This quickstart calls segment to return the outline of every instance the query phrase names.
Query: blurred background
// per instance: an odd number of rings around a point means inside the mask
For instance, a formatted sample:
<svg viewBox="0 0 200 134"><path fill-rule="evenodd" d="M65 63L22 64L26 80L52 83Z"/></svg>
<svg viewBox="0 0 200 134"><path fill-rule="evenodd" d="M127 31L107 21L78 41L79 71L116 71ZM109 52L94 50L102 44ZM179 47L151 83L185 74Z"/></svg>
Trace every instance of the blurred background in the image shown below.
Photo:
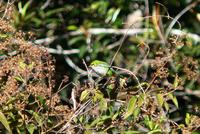
<svg viewBox="0 0 200 134"><path fill-rule="evenodd" d="M41 45L47 48L54 58L56 65L56 87L58 87L65 76L69 77L69 81L73 81L77 75L81 74L86 68L82 61L84 60L88 66L91 61L98 59L109 63L112 59L118 48L121 42L123 44L114 61L113 65L128 69L133 71L142 60L147 52L147 48L143 45L146 44L151 49L146 59L152 59L157 56L156 52L160 51L166 56L163 52L171 47L166 45L161 45L168 27L179 13L186 7L196 0L183 0L179 1L169 0L160 1L152 0L144 0L140 1L136 0L87 0L83 1L79 0L56 0L45 0L37 1L33 0L27 1L20 0L14 2L14 5L9 8L9 13L6 17L13 20L12 22L16 29L26 32L26 31L32 35L32 41L38 45ZM200 88L199 71L199 67L196 71L197 75L194 81L186 78L189 74L183 73L183 67L178 64L184 64L183 57L188 56L197 61L199 66L200 47L199 37L194 35L200 35L200 5L196 4L194 8L190 8L187 12L182 15L176 20L171 30L175 29L174 34L178 35L182 32L196 34L190 36L182 34L180 38L180 44L176 43L178 47L172 48L177 50L180 54L173 60L177 60L176 70L173 70L173 73L180 74L185 83L184 87L188 87L192 90L197 90ZM145 70L138 75L145 81L151 80L151 75L153 72ZM121 32L120 29L128 29L134 31L134 29L139 29L135 34L133 33L127 34L127 30ZM160 32L159 34L157 27L160 26ZM145 31L146 27L151 30ZM189 38L183 38L187 36Z"/></svg>
<svg viewBox="0 0 200 134"><path fill-rule="evenodd" d="M101 60L109 63L114 60L113 65L119 67L127 69L135 73L139 80L151 84L151 90L160 90L172 92L174 91L180 105L179 109L172 110L169 116L178 122L184 122L185 114L189 112L200 116L199 108L200 96L200 70L199 66L200 62L200 0L122 0L55 0L42 0L38 1L34 0L17 0L15 1L6 1L9 8L6 12L2 12L3 18L7 20L11 20L12 24L16 29L24 32L30 36L26 39L37 45L45 47L52 56L55 62L55 91L67 76L68 80L63 82L63 86L70 82L75 82L78 76L86 72L86 68L93 60ZM60 92L63 100L69 99L72 87L69 86ZM121 48L114 59L113 58L120 46Z"/></svg>

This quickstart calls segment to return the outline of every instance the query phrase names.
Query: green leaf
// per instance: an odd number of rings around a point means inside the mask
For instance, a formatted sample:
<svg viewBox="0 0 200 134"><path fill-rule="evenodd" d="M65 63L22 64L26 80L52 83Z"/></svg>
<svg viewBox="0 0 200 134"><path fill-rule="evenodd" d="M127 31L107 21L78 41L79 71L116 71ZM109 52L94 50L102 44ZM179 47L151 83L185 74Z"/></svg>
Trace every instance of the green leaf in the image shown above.
<svg viewBox="0 0 200 134"><path fill-rule="evenodd" d="M93 131L91 130L86 129L84 133L85 134L93 134Z"/></svg>
<svg viewBox="0 0 200 134"><path fill-rule="evenodd" d="M113 115L112 120L115 120L119 115L120 114L119 111L117 112Z"/></svg>
<svg viewBox="0 0 200 134"><path fill-rule="evenodd" d="M8 122L6 118L2 112L0 110L0 121L10 134L12 134L12 132Z"/></svg>
<svg viewBox="0 0 200 134"><path fill-rule="evenodd" d="M19 66L21 69L25 69L27 65L22 61L19 62Z"/></svg>
<svg viewBox="0 0 200 134"><path fill-rule="evenodd" d="M156 96L159 106L162 107L164 100L163 95L161 94L156 94Z"/></svg>
<svg viewBox="0 0 200 134"><path fill-rule="evenodd" d="M7 36L9 35L5 34L0 33L0 38L4 38L9 37Z"/></svg>
<svg viewBox="0 0 200 134"><path fill-rule="evenodd" d="M137 98L134 96L129 100L127 111L124 116L125 119L129 117L131 115L132 115L135 109L136 105Z"/></svg>
<svg viewBox="0 0 200 134"><path fill-rule="evenodd" d="M51 16L60 12L62 12L66 10L66 7L60 7L62 8L58 8L50 10L47 12L43 12L44 14L43 15L47 18Z"/></svg>
<svg viewBox="0 0 200 134"><path fill-rule="evenodd" d="M173 84L175 90L177 88L179 84L179 80L177 74L176 76Z"/></svg>
<svg viewBox="0 0 200 134"><path fill-rule="evenodd" d="M90 93L88 90L84 90L81 94L80 99L80 101L82 101L86 100Z"/></svg>
<svg viewBox="0 0 200 134"><path fill-rule="evenodd" d="M15 79L16 80L20 82L24 82L24 79L20 76L16 76L14 77Z"/></svg>
<svg viewBox="0 0 200 134"><path fill-rule="evenodd" d="M186 113L185 121L186 125L189 125L191 122L191 115L188 113Z"/></svg>
<svg viewBox="0 0 200 134"><path fill-rule="evenodd" d="M44 118L41 117L38 113L33 111L34 110L26 110L31 114L32 114L38 124L38 126L42 126Z"/></svg>
<svg viewBox="0 0 200 134"><path fill-rule="evenodd" d="M153 121L149 121L148 123L148 127L150 128L151 131L154 127L154 122Z"/></svg>
<svg viewBox="0 0 200 134"><path fill-rule="evenodd" d="M122 133L123 134L141 134L141 132L139 131L129 130Z"/></svg>
<svg viewBox="0 0 200 134"><path fill-rule="evenodd" d="M33 22L34 22L36 27L39 27L43 22L43 21L35 17L34 17L30 20Z"/></svg>
<svg viewBox="0 0 200 134"><path fill-rule="evenodd" d="M100 99L100 103L99 101L101 111L103 111L107 109L107 102L105 98Z"/></svg>
<svg viewBox="0 0 200 134"><path fill-rule="evenodd" d="M24 6L23 8L22 6L22 2L20 2L19 1L18 6L19 11L23 18L25 17L27 10L30 4L30 2L27 2Z"/></svg>
<svg viewBox="0 0 200 134"><path fill-rule="evenodd" d="M106 23L113 22L111 23L115 22L121 10L120 8L116 9L114 8L112 8L108 10L107 17L105 21Z"/></svg>
<svg viewBox="0 0 200 134"><path fill-rule="evenodd" d="M124 87L126 84L126 80L121 78L119 78L119 84L120 88L124 88Z"/></svg>
<svg viewBox="0 0 200 134"><path fill-rule="evenodd" d="M147 133L147 134L151 134L162 133L162 130L160 129L155 129L157 130L153 130Z"/></svg>
<svg viewBox="0 0 200 134"><path fill-rule="evenodd" d="M37 122L39 126L42 126L43 122L43 118L36 112L34 112L33 115Z"/></svg>
<svg viewBox="0 0 200 134"><path fill-rule="evenodd" d="M85 38L82 36L78 36L76 37L75 37L69 40L68 45L71 46L77 43L83 41L81 42L85 42Z"/></svg>
<svg viewBox="0 0 200 134"><path fill-rule="evenodd" d="M118 18L117 17L119 14L121 10L119 7L117 10L115 10L114 14L113 14L111 22L116 22L114 21Z"/></svg>
<svg viewBox="0 0 200 134"><path fill-rule="evenodd" d="M133 114L134 118L137 118L140 112L140 108L138 107L134 110Z"/></svg>
<svg viewBox="0 0 200 134"><path fill-rule="evenodd" d="M169 104L166 102L164 102L164 106L167 111L169 110Z"/></svg>
<svg viewBox="0 0 200 134"><path fill-rule="evenodd" d="M79 120L82 124L84 120L84 116L82 114L79 118Z"/></svg>
<svg viewBox="0 0 200 134"><path fill-rule="evenodd" d="M67 25L67 30L77 30L79 28L75 25L69 25L68 27Z"/></svg>
<svg viewBox="0 0 200 134"><path fill-rule="evenodd" d="M141 107L143 105L144 101L145 94L143 93L139 95L138 100L138 107Z"/></svg>
<svg viewBox="0 0 200 134"><path fill-rule="evenodd" d="M144 122L147 127L151 130L155 129L156 125L151 118L152 117L146 116L144 118Z"/></svg>
<svg viewBox="0 0 200 134"><path fill-rule="evenodd" d="M79 47L80 52L78 54L81 59L87 51L88 51L85 45Z"/></svg>
<svg viewBox="0 0 200 134"><path fill-rule="evenodd" d="M169 94L168 95L168 96L173 102L177 108L179 107L178 104L177 98L173 95L171 93Z"/></svg>
<svg viewBox="0 0 200 134"><path fill-rule="evenodd" d="M98 121L97 125L103 125L104 123L105 122L110 119L111 119L111 117L106 115L105 116L101 116L101 118L99 122Z"/></svg>
<svg viewBox="0 0 200 134"><path fill-rule="evenodd" d="M93 97L93 101L96 102L102 99L103 98L103 94L98 90L95 91L95 96Z"/></svg>
<svg viewBox="0 0 200 134"><path fill-rule="evenodd" d="M33 124L27 124L27 126L26 126L29 133L32 134L33 134L35 129L35 125Z"/></svg>
<svg viewBox="0 0 200 134"><path fill-rule="evenodd" d="M94 126L100 121L100 117L99 117L95 118L95 119L89 126L89 127L93 127Z"/></svg>
<svg viewBox="0 0 200 134"><path fill-rule="evenodd" d="M33 68L35 64L33 61L32 63L28 65L28 68L33 69Z"/></svg>
<svg viewBox="0 0 200 134"><path fill-rule="evenodd" d="M90 127L91 127L104 124L105 121L109 119L112 119L110 118L112 117L108 116L104 115L106 116L100 116L100 117L95 119L90 125Z"/></svg>
<svg viewBox="0 0 200 134"><path fill-rule="evenodd" d="M35 12L33 12L28 14L27 14L25 18L23 19L25 20L29 20L33 18L35 14Z"/></svg>
<svg viewBox="0 0 200 134"><path fill-rule="evenodd" d="M37 96L37 98L42 105L45 105L45 101L46 102L43 96Z"/></svg>

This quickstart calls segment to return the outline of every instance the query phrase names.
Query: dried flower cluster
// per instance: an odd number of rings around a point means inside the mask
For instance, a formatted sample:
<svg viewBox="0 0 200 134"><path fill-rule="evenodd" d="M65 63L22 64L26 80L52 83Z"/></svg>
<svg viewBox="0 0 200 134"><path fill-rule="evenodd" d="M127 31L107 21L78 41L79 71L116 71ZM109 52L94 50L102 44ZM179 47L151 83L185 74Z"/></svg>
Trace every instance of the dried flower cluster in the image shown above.
<svg viewBox="0 0 200 134"><path fill-rule="evenodd" d="M17 32L10 28L8 24L1 20L0 24L5 26L0 28L4 31L9 30L13 36L4 38L1 42L0 48L1 52L2 60L0 64L0 80L3 85L1 85L1 98L5 98L1 100L1 104L5 102L9 99L10 96L14 96L17 92L24 91L24 90L30 94L45 96L50 96L51 94L51 88L52 88L48 80L48 78L52 77L54 71L54 67L51 58L47 52L43 49L41 47L35 46L28 42L24 40L22 36L20 37L21 34ZM7 28L5 25L8 25Z"/></svg>
<svg viewBox="0 0 200 134"><path fill-rule="evenodd" d="M59 118L63 118L64 113L65 114L68 107L63 106L59 108L60 98L57 94L53 95L52 90L55 84L52 79L54 75L54 65L53 61L51 57L48 53L43 47L34 45L30 42L26 41L24 38L24 33L13 30L15 29L7 22L0 19L0 96L0 100L1 110L6 111L11 111L7 107L7 105L12 105L12 111L18 111L24 115L25 122L32 120L34 123L34 120L28 111L29 110L36 112L40 115L41 113L41 120L45 116L59 116L56 114L60 113ZM7 116L8 120L10 118L8 114ZM54 122L54 123L59 122L59 120ZM25 107L27 109L24 111Z"/></svg>

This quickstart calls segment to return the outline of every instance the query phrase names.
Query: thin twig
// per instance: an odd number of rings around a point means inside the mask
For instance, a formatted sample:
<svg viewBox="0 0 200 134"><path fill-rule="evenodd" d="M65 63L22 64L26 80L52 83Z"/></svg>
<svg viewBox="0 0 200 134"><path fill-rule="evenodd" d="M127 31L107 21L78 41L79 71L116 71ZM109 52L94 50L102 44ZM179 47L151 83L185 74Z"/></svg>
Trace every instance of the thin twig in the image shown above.
<svg viewBox="0 0 200 134"><path fill-rule="evenodd" d="M47 6L48 8L49 3L50 5L51 0L47 0L41 8L43 11Z"/></svg>
<svg viewBox="0 0 200 134"><path fill-rule="evenodd" d="M0 19L4 19L8 11L8 9L10 5L10 0L8 0L7 4L6 5L5 11L2 18Z"/></svg>
<svg viewBox="0 0 200 134"><path fill-rule="evenodd" d="M65 60L69 66L77 72L81 74L87 74L87 71L80 69L77 65L76 66L74 62L73 64L73 61L66 55L64 56Z"/></svg>
<svg viewBox="0 0 200 134"><path fill-rule="evenodd" d="M164 30L161 18L159 13L160 9L159 11L159 7L160 6L156 5L156 8L153 14L152 21L153 19L153 23L155 26L155 28L157 32L159 37L162 41L162 44L164 44L168 41L166 41L167 39L163 36Z"/></svg>
<svg viewBox="0 0 200 134"><path fill-rule="evenodd" d="M132 36L137 34L141 34L147 32L153 32L153 29L149 28L149 30L147 29L115 29L97 28L92 28L87 31L88 32L93 35L106 34L124 35L125 33L128 36ZM52 43L53 41L58 40L64 39L69 37L70 36L75 36L85 34L81 31L79 30L77 31L73 31L63 35L53 36L41 39L38 39L34 41L35 44L39 44L48 45ZM169 32L175 35L183 36L185 35L193 39L194 41L199 42L200 42L200 37L198 35L191 33L187 33L178 29L173 29L169 31ZM167 18L174 19L169 16L167 16ZM166 16L158 15L165 18ZM52 49L52 51L56 50L57 49ZM74 51L78 52L77 50ZM66 53L67 55L67 52Z"/></svg>
<svg viewBox="0 0 200 134"><path fill-rule="evenodd" d="M45 49L50 53L55 54L66 55L77 54L81 51L79 49L75 49L65 50L59 51L58 49L48 48L45 47Z"/></svg>
<svg viewBox="0 0 200 134"><path fill-rule="evenodd" d="M131 36L137 34L141 34L148 31L148 29L128 29L130 30L126 29L116 29L100 28L92 28L87 30L87 33L91 35L107 34L124 35L129 35ZM72 36L83 35L84 33L83 31L79 30L75 31L69 32L68 33L61 35L53 36L41 39L38 39L33 42L36 44L43 44L48 45L54 41L57 40L59 40L67 38L70 36ZM149 29L151 33L152 31L153 33L153 29Z"/></svg>
<svg viewBox="0 0 200 134"><path fill-rule="evenodd" d="M58 129L58 133L61 133L66 130L69 126L72 120L80 114L92 101L90 99L84 103L81 107L77 109L73 115L65 125L59 130Z"/></svg>
<svg viewBox="0 0 200 134"><path fill-rule="evenodd" d="M60 92L67 87L73 83L71 82L61 88L61 85L58 89L57 92L53 94L54 96L58 94Z"/></svg>
<svg viewBox="0 0 200 134"><path fill-rule="evenodd" d="M72 88L71 95L71 99L72 99L74 111L77 109L77 103L75 97L76 96L75 93L76 95L75 90L76 86L75 84L75 88Z"/></svg>
<svg viewBox="0 0 200 134"><path fill-rule="evenodd" d="M145 0L145 16L149 16L149 0Z"/></svg>
<svg viewBox="0 0 200 134"><path fill-rule="evenodd" d="M120 45L120 42L121 38L120 40L108 45L106 48L109 50L110 50Z"/></svg>
<svg viewBox="0 0 200 134"><path fill-rule="evenodd" d="M65 60L69 66L75 70L77 72L83 74L87 74L87 71L85 71L81 69L76 65L75 65L71 59L66 55L64 55ZM63 52L63 47L62 49L61 45L57 45L57 50L61 52L58 53L63 53L62 50Z"/></svg>
<svg viewBox="0 0 200 134"><path fill-rule="evenodd" d="M110 62L110 67L111 67L114 61L122 46L127 36L127 34L132 27L134 27L134 24L131 24L127 30L125 34L121 40L120 44L116 52ZM109 71L109 70L108 69L108 71ZM135 76L135 75L134 74L134 76Z"/></svg>
<svg viewBox="0 0 200 134"><path fill-rule="evenodd" d="M124 71L133 76L137 82L139 87L140 87L140 91L141 89L144 94L145 92L142 86L140 85L142 85L136 75L131 71L127 69L121 68L116 66L112 66L113 68L118 69L122 71Z"/></svg>
<svg viewBox="0 0 200 134"><path fill-rule="evenodd" d="M88 73L87 72L88 79L92 85L91 84L91 88L94 88L95 84L95 82L92 78L93 75L92 72L88 67L84 59L83 60L83 64L84 64L86 69Z"/></svg>
<svg viewBox="0 0 200 134"><path fill-rule="evenodd" d="M162 67L158 69L155 75L151 81L150 82L148 86L145 90L146 93L147 91L152 85L156 78L158 77L157 72L161 70L162 68L163 70L163 68L168 62L167 60Z"/></svg>
<svg viewBox="0 0 200 134"><path fill-rule="evenodd" d="M167 16L170 16L168 11L166 7L166 5L165 7L162 3L158 2L154 2L157 4L163 7L164 10L167 14Z"/></svg>
<svg viewBox="0 0 200 134"><path fill-rule="evenodd" d="M165 35L165 39L167 39L170 33L170 32L174 25L180 17L184 14L189 10L197 5L200 1L200 0L198 0L194 2L189 5L182 10L174 19L170 24L167 29Z"/></svg>
<svg viewBox="0 0 200 134"><path fill-rule="evenodd" d="M138 64L140 65L136 67L133 72L135 73L133 74L137 74L138 72L144 64L146 60L148 55L149 55L150 49L148 45L144 43L145 47L146 45L147 51L143 59L142 60L141 64Z"/></svg>

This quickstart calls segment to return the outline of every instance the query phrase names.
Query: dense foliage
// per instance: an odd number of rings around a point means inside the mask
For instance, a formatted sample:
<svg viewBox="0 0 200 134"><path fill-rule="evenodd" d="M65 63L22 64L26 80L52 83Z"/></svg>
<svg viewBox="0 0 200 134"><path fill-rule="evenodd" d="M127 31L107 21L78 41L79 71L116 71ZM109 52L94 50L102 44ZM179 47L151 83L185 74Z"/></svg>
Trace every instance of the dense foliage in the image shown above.
<svg viewBox="0 0 200 134"><path fill-rule="evenodd" d="M83 1L75 0L63 1L65 0L51 1L52 0L40 1L33 0L27 1L20 0L16 1L9 1L1 4L0 39L0 133L7 133L95 133L99 132L104 133L123 133L127 134L138 133L198 133L200 130L199 106L200 98L200 38L198 35L200 32L200 1L177 1L171 0L159 2L146 0L142 1L115 0L87 0ZM110 70L109 75L100 75L91 70L91 66L100 66L97 64L103 64ZM95 64L89 64L96 60Z"/></svg>

